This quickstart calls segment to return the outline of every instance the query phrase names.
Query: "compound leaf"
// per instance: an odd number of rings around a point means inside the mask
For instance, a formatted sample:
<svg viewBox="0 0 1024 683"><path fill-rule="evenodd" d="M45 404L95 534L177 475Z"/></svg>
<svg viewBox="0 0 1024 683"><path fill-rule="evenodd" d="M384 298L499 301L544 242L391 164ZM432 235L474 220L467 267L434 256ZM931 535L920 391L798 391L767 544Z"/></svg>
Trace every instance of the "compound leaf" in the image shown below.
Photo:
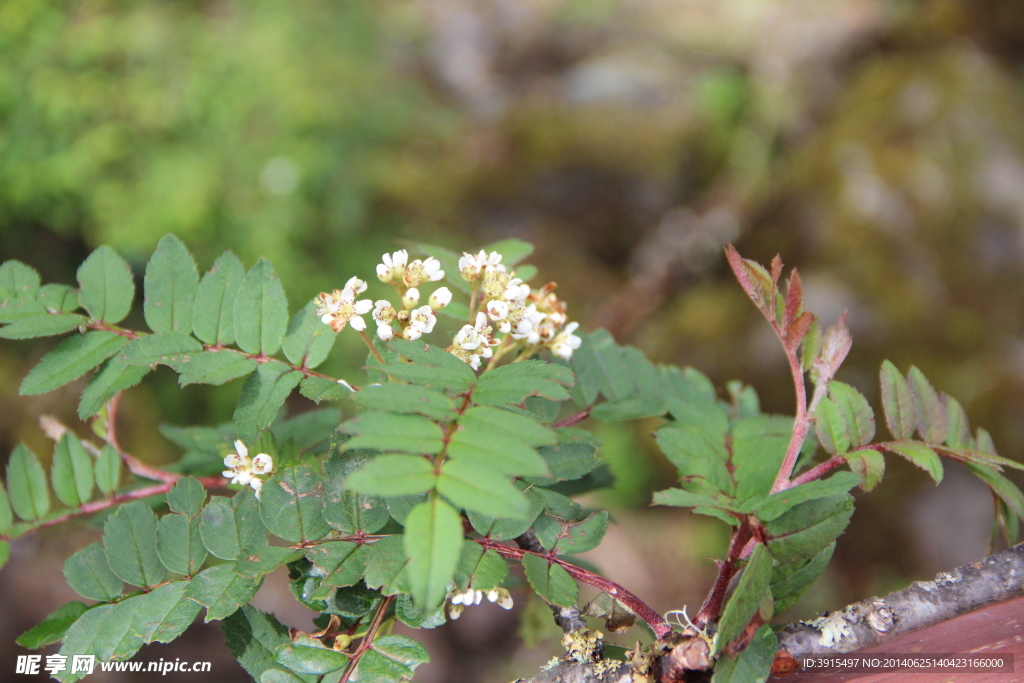
<svg viewBox="0 0 1024 683"><path fill-rule="evenodd" d="M18 392L22 395L35 395L45 393L60 387L80 377L85 373L119 351L127 342L126 338L113 332L101 331L90 331L83 335L76 335L65 340L59 344L43 357L37 365L31 369L22 382Z"/></svg>

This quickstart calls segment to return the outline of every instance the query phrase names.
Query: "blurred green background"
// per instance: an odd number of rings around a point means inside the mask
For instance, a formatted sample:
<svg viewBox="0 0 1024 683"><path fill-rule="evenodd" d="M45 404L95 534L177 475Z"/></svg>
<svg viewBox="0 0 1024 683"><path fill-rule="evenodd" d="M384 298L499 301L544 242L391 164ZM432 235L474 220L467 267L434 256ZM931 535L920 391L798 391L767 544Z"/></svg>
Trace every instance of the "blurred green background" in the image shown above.
<svg viewBox="0 0 1024 683"><path fill-rule="evenodd" d="M173 231L190 246L203 270L227 247L249 264L264 255L273 260L295 310L322 289L340 287L350 275L371 276L381 253L412 239L467 250L510 235L536 243L537 284L554 279L584 330L604 326L660 361L696 366L720 384L737 377L757 387L766 410L792 412L792 391L778 345L727 272L720 248L732 240L744 255L766 261L777 252L802 271L810 308L831 324L847 309L855 346L840 377L877 399L877 367L887 357L905 371L912 363L964 404L974 424L987 426L1003 454L1019 458L1024 446L1024 10L1018 0L398 0L384 3L239 0L91 1L3 0L0 4L0 258L18 258L40 269L46 281L73 283L75 269L93 247L109 243L140 273L160 236ZM921 474L890 460L890 474L877 492L863 501L827 575L786 618L806 617L982 557L993 509L984 488L953 466L937 490ZM619 524L590 559L662 611L697 606L714 573L708 558L724 549L723 528L671 511L649 510L650 491L673 484L671 471L640 427L599 429L619 484L587 502L612 508ZM498 681L528 675L554 651L551 637L529 650L517 634L515 618L481 607L426 637L434 659L416 681ZM71 597L59 570L67 555L95 538L82 526L48 531L14 545L12 562L0 572L0 671L13 672L14 637ZM172 375L159 372L129 394L122 427L128 449L155 463L179 455L155 430L157 423L210 424L230 418L238 387L178 390ZM48 343L0 343L0 445L4 454L23 439L45 458L50 450L36 424L43 413L74 423L75 387L32 399L17 399L17 384ZM212 628L197 626L178 644L145 649L140 658L214 659L212 680L245 680ZM278 580L263 588L260 605L300 629L309 621ZM356 379L362 353L355 335L342 335L327 372ZM528 604L520 615L526 623L547 624L544 612Z"/></svg>

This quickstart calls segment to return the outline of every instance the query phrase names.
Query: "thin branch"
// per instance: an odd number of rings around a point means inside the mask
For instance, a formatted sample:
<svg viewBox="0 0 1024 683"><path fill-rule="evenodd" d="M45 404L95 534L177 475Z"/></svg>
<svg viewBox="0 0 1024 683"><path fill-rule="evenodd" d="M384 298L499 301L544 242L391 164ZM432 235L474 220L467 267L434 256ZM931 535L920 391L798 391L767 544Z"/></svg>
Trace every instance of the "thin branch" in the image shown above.
<svg viewBox="0 0 1024 683"><path fill-rule="evenodd" d="M174 482L163 483L133 490L101 500L84 503L77 508L70 510L64 514L41 521L27 529L22 533L15 537L6 534L0 535L0 540L9 541L42 528L59 524L74 518L105 510L120 504L167 493L173 486ZM204 477L197 480L206 488L211 489L224 488L228 481L220 477Z"/></svg>
<svg viewBox="0 0 1024 683"><path fill-rule="evenodd" d="M809 482L820 478L834 469L846 463L846 459L840 456L835 456L825 462L819 464L792 480L791 486L795 486Z"/></svg>
<svg viewBox="0 0 1024 683"><path fill-rule="evenodd" d="M371 646L373 640L383 621L384 616L396 596L389 596L384 598L376 610L372 621L367 632L364 636L356 650L352 653L347 667L339 680L339 683L347 683L357 667L361 658Z"/></svg>
<svg viewBox="0 0 1024 683"><path fill-rule="evenodd" d="M607 579L555 557L550 557L545 553L535 553L494 542L489 539L473 539L488 549L492 549L508 559L521 560L527 553L537 555L552 563L560 565L576 580L592 586L614 598L626 606L650 626L655 635L660 639L670 633L672 629L662 616L638 597L620 585Z"/></svg>
<svg viewBox="0 0 1024 683"><path fill-rule="evenodd" d="M733 534L726 558L719 566L719 573L713 586L693 622L698 628L702 628L719 618L729 585L737 569L736 565L742 556L745 547L752 536L752 530L748 521L744 519L740 526Z"/></svg>
<svg viewBox="0 0 1024 683"><path fill-rule="evenodd" d="M781 466L770 493L776 493L791 486L790 477L795 466L808 431L811 413L807 411L805 379L801 360L794 349L787 348L786 353L796 392L796 412L791 439ZM773 328L779 334L784 346L786 345L780 329L773 323Z"/></svg>
<svg viewBox="0 0 1024 683"><path fill-rule="evenodd" d="M566 427L574 425L586 419L590 416L591 409L589 407L552 425L555 428Z"/></svg>

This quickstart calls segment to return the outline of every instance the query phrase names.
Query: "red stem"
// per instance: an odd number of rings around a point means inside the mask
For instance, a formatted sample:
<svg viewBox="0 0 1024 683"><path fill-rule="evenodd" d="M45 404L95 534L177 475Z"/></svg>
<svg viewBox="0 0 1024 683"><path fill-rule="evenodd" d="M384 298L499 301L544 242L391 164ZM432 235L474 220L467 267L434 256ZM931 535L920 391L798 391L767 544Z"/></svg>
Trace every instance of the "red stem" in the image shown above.
<svg viewBox="0 0 1024 683"><path fill-rule="evenodd" d="M809 417L807 412L806 389L801 359L797 356L796 349L785 349L794 383L796 394L796 412L791 439L787 451L770 493L776 493L792 486L790 479L808 430L809 424ZM773 327L786 347L782 332L774 323Z"/></svg>
<svg viewBox="0 0 1024 683"><path fill-rule="evenodd" d="M648 624L659 640L665 637L672 629L662 616L638 597L620 585L586 570L554 557L496 543L488 539L474 539L486 548L494 550L504 557L520 561L526 554L539 555L550 562L562 566L574 579L592 586L611 596L625 605Z"/></svg>
<svg viewBox="0 0 1024 683"><path fill-rule="evenodd" d="M821 463L801 474L792 481L792 486L803 484L820 478L832 470L844 464L847 460L840 456L836 456L823 463Z"/></svg>
<svg viewBox="0 0 1024 683"><path fill-rule="evenodd" d="M719 572L713 587L693 622L698 628L702 628L719 618L726 593L730 583L736 571L736 564L741 558L745 547L752 536L752 531L748 522L744 520L739 528L734 532L726 558L719 567Z"/></svg>
<svg viewBox="0 0 1024 683"><path fill-rule="evenodd" d="M587 408L552 425L555 428L566 427L574 425L584 420L590 416L591 408Z"/></svg>
<svg viewBox="0 0 1024 683"><path fill-rule="evenodd" d="M339 680L339 683L347 683L357 667L361 658L371 646L374 638L383 620L384 615L389 607L395 596L389 596L384 598L376 610L371 624L356 650L351 654L349 662L344 672Z"/></svg>

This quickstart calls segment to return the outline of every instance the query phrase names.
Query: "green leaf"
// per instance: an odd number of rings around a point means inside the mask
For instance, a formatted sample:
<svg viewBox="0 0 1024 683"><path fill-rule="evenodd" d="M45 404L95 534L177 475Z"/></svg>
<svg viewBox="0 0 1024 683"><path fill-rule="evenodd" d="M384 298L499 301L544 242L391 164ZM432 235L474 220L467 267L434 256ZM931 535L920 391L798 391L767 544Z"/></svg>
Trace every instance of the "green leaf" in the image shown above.
<svg viewBox="0 0 1024 683"><path fill-rule="evenodd" d="M726 465L728 454L725 447L725 432L719 433L705 429L705 425L692 425L680 426L668 425L655 431L655 439L661 449L683 477L706 482L708 487L729 495L736 489Z"/></svg>
<svg viewBox="0 0 1024 683"><path fill-rule="evenodd" d="M266 481L261 492L260 514L267 529L276 536L293 543L318 540L327 534L330 529L323 516L323 505L324 491L322 478L306 465L285 468Z"/></svg>
<svg viewBox="0 0 1024 683"><path fill-rule="evenodd" d="M10 542L6 541L0 541L0 570L4 567L8 561L10 557Z"/></svg>
<svg viewBox="0 0 1024 683"><path fill-rule="evenodd" d="M257 502L254 495L248 491L243 491L231 498L212 496L209 503L201 511L200 534L203 542L209 552L216 557L227 560L236 560L243 556L251 548L266 545L266 530L260 518Z"/></svg>
<svg viewBox="0 0 1024 683"><path fill-rule="evenodd" d="M198 289L199 279L194 259L180 239L169 233L161 239L146 268L144 282L144 314L147 325L154 333L175 331L188 334L192 332L193 301Z"/></svg>
<svg viewBox="0 0 1024 683"><path fill-rule="evenodd" d="M122 593L123 583L110 568L105 552L99 542L94 542L70 556L64 565L63 572L69 586L80 595L91 600L108 601L117 598Z"/></svg>
<svg viewBox="0 0 1024 683"><path fill-rule="evenodd" d="M78 290L62 284L51 283L43 286L37 292L36 300L50 313L65 313L75 311L80 307Z"/></svg>
<svg viewBox="0 0 1024 683"><path fill-rule="evenodd" d="M0 329L0 338L9 339L25 339L43 337L63 334L86 324L87 320L82 316L75 314L58 314L43 313L24 317Z"/></svg>
<svg viewBox="0 0 1024 683"><path fill-rule="evenodd" d="M222 621L222 629L228 648L241 665L255 680L259 681L264 673L278 670L276 662L276 648L290 643L289 630L271 614L266 614L246 604ZM315 680L307 675L304 679Z"/></svg>
<svg viewBox="0 0 1024 683"><path fill-rule="evenodd" d="M437 420L452 420L455 416L455 406L453 401L440 392L416 385L386 384L387 385L369 386L352 395L353 402L362 407L394 413L417 414Z"/></svg>
<svg viewBox="0 0 1024 683"><path fill-rule="evenodd" d="M42 315L50 315L50 312L41 304L33 299L29 298L17 297L19 298L7 298L0 303L0 323L9 323L16 322L23 319L36 317Z"/></svg>
<svg viewBox="0 0 1024 683"><path fill-rule="evenodd" d="M914 397L907 381L892 362L885 360L881 366L880 373L881 398L888 428L893 437L898 440L909 440L917 426L917 418Z"/></svg>
<svg viewBox="0 0 1024 683"><path fill-rule="evenodd" d="M456 585L458 589L465 590L471 587L478 590L487 591L500 585L508 575L509 571L508 564L494 549L485 550L479 543L465 539L456 572Z"/></svg>
<svg viewBox="0 0 1024 683"><path fill-rule="evenodd" d="M201 483L195 477L184 477L179 479L167 494L166 498L168 505L172 511L182 514L190 518L199 514L206 499L206 492Z"/></svg>
<svg viewBox="0 0 1024 683"><path fill-rule="evenodd" d="M92 377L88 385L82 393L78 409L78 415L83 421L94 415L102 409L104 405L120 392L137 384L153 369L149 366L141 365L132 365L117 356L107 362L102 369Z"/></svg>
<svg viewBox="0 0 1024 683"><path fill-rule="evenodd" d="M59 654L67 657L66 662L72 662L72 655L95 654L98 659L100 654L107 655L104 659L109 660L118 644L125 640L132 640L127 633L131 621L120 620L116 623L107 620L106 617L115 609L115 605L101 605L87 611L69 627ZM70 683L84 677L87 673L80 671L72 675L70 666L53 677L64 683ZM134 640L141 646L141 639Z"/></svg>
<svg viewBox="0 0 1024 683"><path fill-rule="evenodd" d="M846 421L837 405L829 398L824 398L819 402L814 415L816 434L819 442L826 452L833 455L850 451L850 441Z"/></svg>
<svg viewBox="0 0 1024 683"><path fill-rule="evenodd" d="M837 472L828 478L807 482L769 496L750 508L763 523L777 518L797 505L808 501L847 493L851 489L861 483L861 478L858 474L851 472Z"/></svg>
<svg viewBox="0 0 1024 683"><path fill-rule="evenodd" d="M53 488L59 500L69 507L77 507L91 499L94 484L93 465L91 458L75 435L68 430L55 447L52 460L51 473Z"/></svg>
<svg viewBox="0 0 1024 683"><path fill-rule="evenodd" d="M406 569L409 559L405 549L403 536L396 535L383 538L372 545L366 562L365 579L366 585L370 588L380 589L385 595L392 595L399 592L410 592L408 573Z"/></svg>
<svg viewBox="0 0 1024 683"><path fill-rule="evenodd" d="M567 607L574 605L578 597L578 586L566 570L558 564L550 563L546 558L530 553L526 553L521 560L528 581L538 595L550 604Z"/></svg>
<svg viewBox="0 0 1024 683"><path fill-rule="evenodd" d="M191 576L197 573L208 555L200 534L200 520L198 516L190 518L182 514L171 513L160 518L157 533L157 550L160 560L167 569L178 574Z"/></svg>
<svg viewBox="0 0 1024 683"><path fill-rule="evenodd" d="M945 410L939 395L921 371L913 365L908 373L908 379L914 401L918 432L923 440L935 444L942 443L947 435L947 423Z"/></svg>
<svg viewBox="0 0 1024 683"><path fill-rule="evenodd" d="M674 488L654 493L653 504L679 507L702 508L708 507L724 510L738 510L738 504L734 499L716 491L702 492L693 492L678 488Z"/></svg>
<svg viewBox="0 0 1024 683"><path fill-rule="evenodd" d="M955 398L943 393L942 398L945 408L947 419L947 433L944 440L949 447L970 449L973 445L968 418L961 404Z"/></svg>
<svg viewBox="0 0 1024 683"><path fill-rule="evenodd" d="M300 673L321 675L341 669L349 664L349 655L326 647L320 641L313 638L306 637L290 643L283 644L276 650L277 661L288 668Z"/></svg>
<svg viewBox="0 0 1024 683"><path fill-rule="evenodd" d="M834 541L828 545L808 562L785 578L771 585L772 596L775 601L775 613L779 614L793 605L802 596L805 591L819 579L826 569L835 549L836 545Z"/></svg>
<svg viewBox="0 0 1024 683"><path fill-rule="evenodd" d="M334 343L337 335L329 326L323 324L315 314L316 303L310 300L293 318L283 341L282 348L289 361L295 365L308 368L315 368L326 359Z"/></svg>
<svg viewBox="0 0 1024 683"><path fill-rule="evenodd" d="M550 478L531 478L528 482L546 487L558 481L576 480L594 470L600 462L596 454L598 446L592 439L592 435L585 431L563 428L558 431L558 444L539 447L538 452L545 460L551 473Z"/></svg>
<svg viewBox="0 0 1024 683"><path fill-rule="evenodd" d="M275 419L278 412L291 392L299 383L303 377L302 372L289 370L288 366L276 361L260 364L256 370L245 382L233 418L236 425L239 438L247 442L255 441L261 431L269 426Z"/></svg>
<svg viewBox="0 0 1024 683"><path fill-rule="evenodd" d="M728 644L740 635L757 611L763 598L769 590L769 584L772 573L772 555L764 544L758 543L750 556L734 591L727 602L715 638L713 655L718 656Z"/></svg>
<svg viewBox="0 0 1024 683"><path fill-rule="evenodd" d="M449 460L444 464L440 475L437 479L437 490L458 507L472 510L484 514L502 518L523 519L529 514L529 505L526 499L518 489L510 483L509 479L486 465L473 460Z"/></svg>
<svg viewBox="0 0 1024 683"><path fill-rule="evenodd" d="M144 588L149 588L163 581L166 572L158 556L156 546L157 521L154 512L142 501L135 501L120 507L105 520L103 542L109 566L116 575L127 583Z"/></svg>
<svg viewBox="0 0 1024 683"><path fill-rule="evenodd" d="M893 442L885 444L886 449L903 457L929 474L937 484L941 482L944 472L941 460L934 450L921 443L909 441Z"/></svg>
<svg viewBox="0 0 1024 683"><path fill-rule="evenodd" d="M247 578L255 578L271 572L285 565L302 559L304 555L303 550L276 546L265 546L257 548L253 548L250 555L235 562L234 567L235 572Z"/></svg>
<svg viewBox="0 0 1024 683"><path fill-rule="evenodd" d="M22 382L18 392L22 395L35 395L49 392L76 379L114 354L126 343L127 339L113 332L101 331L91 331L83 335L77 335L64 340L42 358L38 364L30 370Z"/></svg>
<svg viewBox="0 0 1024 683"><path fill-rule="evenodd" d="M658 395L636 395L612 401L607 401L595 406L591 412L591 417L600 421L608 422L625 421L664 415L667 409L664 399Z"/></svg>
<svg viewBox="0 0 1024 683"><path fill-rule="evenodd" d="M410 596L406 594L400 594L395 603L395 614L402 623L414 629L431 629L444 624L447 620L443 605L435 610L423 611L416 608Z"/></svg>
<svg viewBox="0 0 1024 683"><path fill-rule="evenodd" d="M46 475L37 457L23 444L17 444L8 461L6 471L6 478L11 505L14 511L21 519L31 522L44 516L51 509Z"/></svg>
<svg viewBox="0 0 1024 683"><path fill-rule="evenodd" d="M96 485L103 494L109 496L115 491L119 483L121 468L121 461L118 452L107 443L100 452L95 464L95 473Z"/></svg>
<svg viewBox="0 0 1024 683"><path fill-rule="evenodd" d="M434 489L436 478L433 464L425 458L407 455L385 455L368 461L359 469L347 477L346 485L350 490L369 495L386 496L402 496L420 493Z"/></svg>
<svg viewBox="0 0 1024 683"><path fill-rule="evenodd" d="M0 264L0 298L5 298L20 296L34 296L40 285L40 276L36 270L17 260L9 260Z"/></svg>
<svg viewBox="0 0 1024 683"><path fill-rule="evenodd" d="M421 644L405 636L397 635L385 635L375 639L371 647L362 658L355 672L359 680L374 681L378 683L400 683L412 678L416 666L429 661L429 655Z"/></svg>
<svg viewBox="0 0 1024 683"><path fill-rule="evenodd" d="M421 454L437 454L443 446L441 427L427 418L409 415L397 415L376 412L362 414L355 419L341 425L341 431L356 435L346 443L346 449L354 449L367 448Z"/></svg>
<svg viewBox="0 0 1024 683"><path fill-rule="evenodd" d="M76 274L79 285L79 301L93 319L115 324L124 319L130 311L135 291L133 276L127 262L107 246L99 246L83 263Z"/></svg>
<svg viewBox="0 0 1024 683"><path fill-rule="evenodd" d="M10 530L13 519L13 517L7 492L2 480L0 480L0 534L6 535Z"/></svg>
<svg viewBox="0 0 1024 683"><path fill-rule="evenodd" d="M204 275L198 286L194 302L192 328L195 336L205 343L215 345L228 345L234 343L234 312L237 293L245 277L245 271L237 256L230 251L225 251L214 263L210 271Z"/></svg>
<svg viewBox="0 0 1024 683"><path fill-rule="evenodd" d="M332 436L336 429L341 418L341 412L335 408L323 408L304 412L285 420L279 421L272 425L271 431L278 443L283 443L289 440L294 441L296 448L305 453L309 452L318 454L327 452Z"/></svg>
<svg viewBox="0 0 1024 683"><path fill-rule="evenodd" d="M224 564L204 570L190 581L184 596L208 608L204 622L224 619L232 614L241 606L249 602L262 583L262 577L255 579L243 577L233 571L230 565Z"/></svg>
<svg viewBox="0 0 1024 683"><path fill-rule="evenodd" d="M163 364L172 365L183 360L183 356L190 354L200 354L203 350L202 344L189 334L182 332L164 332L137 338L128 343L126 347L120 352L119 359L134 365L150 365Z"/></svg>
<svg viewBox="0 0 1024 683"><path fill-rule="evenodd" d="M459 562L459 553L462 549L462 520L455 508L434 495L426 502L416 506L406 519L406 531L403 538L409 560L409 581L414 602L419 609L432 609L443 602L449 584L455 576L455 569Z"/></svg>
<svg viewBox="0 0 1024 683"><path fill-rule="evenodd" d="M502 473L513 476L549 477L550 473L544 460L533 447L554 443L557 437L554 431L542 425L529 417L490 407L474 407L465 412L458 422L462 428L451 437L448 453L453 459L463 458L481 461Z"/></svg>
<svg viewBox="0 0 1024 683"><path fill-rule="evenodd" d="M176 371L180 373L179 384L184 387L190 384L202 384L221 385L238 378L251 374L259 365L257 361L229 350L219 350L192 354L175 360L171 364Z"/></svg>
<svg viewBox="0 0 1024 683"><path fill-rule="evenodd" d="M472 510L467 510L467 515L474 529L483 536L499 541L513 539L519 536L531 527L543 509L543 498L532 489L524 494L529 507L525 516L521 519L507 518L503 519L479 513Z"/></svg>
<svg viewBox="0 0 1024 683"><path fill-rule="evenodd" d="M19 636L16 640L17 644L27 649L38 649L47 645L58 642L62 639L68 629L88 608L83 602L73 601L62 606L47 616L37 625Z"/></svg>
<svg viewBox="0 0 1024 683"><path fill-rule="evenodd" d="M873 450L861 450L843 455L853 472L861 478L861 486L864 491L870 491L881 481L885 471L885 460L882 454Z"/></svg>
<svg viewBox="0 0 1024 683"><path fill-rule="evenodd" d="M345 587L354 585L361 580L366 571L367 561L371 546L342 541L330 542L306 549L306 556L315 567L324 574L323 585L333 587Z"/></svg>
<svg viewBox="0 0 1024 683"><path fill-rule="evenodd" d="M303 379L300 384L300 393L307 398L319 404L322 400L338 400L349 397L352 392L349 388L333 380L324 377L310 376Z"/></svg>
<svg viewBox="0 0 1024 683"><path fill-rule="evenodd" d="M769 493L775 478L780 468L791 438L793 420L789 418L776 416L761 415L737 420L732 429L732 455L733 477L737 483L736 488L736 498L741 501Z"/></svg>
<svg viewBox="0 0 1024 683"><path fill-rule="evenodd" d="M763 625L756 631L750 644L734 658L724 653L716 662L711 683L764 683L770 675L778 643L778 638L769 625Z"/></svg>
<svg viewBox="0 0 1024 683"><path fill-rule="evenodd" d="M374 533L383 527L390 519L385 500L380 497L363 495L351 490L347 480L348 476L370 459L370 454L380 454L375 451L349 451L340 454L332 445L332 454L324 465L326 497L324 503L324 517L328 524L337 530L349 533L360 531L367 533Z"/></svg>
<svg viewBox="0 0 1024 683"><path fill-rule="evenodd" d="M867 400L854 387L838 381L833 380L828 383L829 394L842 414L846 423L851 447L857 447L869 443L875 435L875 420L873 412Z"/></svg>
<svg viewBox="0 0 1024 683"><path fill-rule="evenodd" d="M779 562L784 563L800 559L808 559L818 554L822 549L841 535L845 529L853 512L852 497L846 494L813 500L798 505L781 516L765 525L769 540L769 548L773 557Z"/></svg>
<svg viewBox="0 0 1024 683"><path fill-rule="evenodd" d="M1024 520L1024 493L1011 481L1006 477L986 467L968 462L966 464L973 474L983 481L989 487L993 494L1003 501L1018 518Z"/></svg>
<svg viewBox="0 0 1024 683"><path fill-rule="evenodd" d="M579 522L569 522L546 515L542 515L535 524L535 528L538 538L545 548L553 550L556 554L573 554L586 552L597 547L603 538L607 529L608 521L608 512L604 510L597 510Z"/></svg>
<svg viewBox="0 0 1024 683"><path fill-rule="evenodd" d="M273 355L280 347L288 326L287 300L283 288L270 261L261 258L248 272L235 300L234 313L234 330L237 345L244 351L254 354Z"/></svg>
<svg viewBox="0 0 1024 683"><path fill-rule="evenodd" d="M634 391L634 383L621 349L607 330L600 329L588 334L578 334L582 340L580 348L574 351L571 362L572 368L576 378L577 390L581 395L583 405L589 406L594 402L599 391L608 400L625 398Z"/></svg>
<svg viewBox="0 0 1024 683"><path fill-rule="evenodd" d="M200 610L199 606L186 598L187 585L183 582L173 582L157 588L148 594L130 598L124 602L137 601L139 606L133 622L133 630L140 635L145 643L157 642L167 643L172 641L182 634L195 619Z"/></svg>
<svg viewBox="0 0 1024 683"><path fill-rule="evenodd" d="M394 377L418 384L426 384L442 389L450 389L461 392L467 390L476 380L476 375L469 366L451 354L438 347L420 342L413 342L402 340L394 340L388 345L413 363L393 363L382 366L381 370Z"/></svg>
<svg viewBox="0 0 1024 683"><path fill-rule="evenodd" d="M500 406L521 404L527 397L534 396L560 401L569 399L570 395L564 386L573 384L573 376L569 368L559 365L538 360L513 363L484 372L478 380L477 387L473 394L473 401L479 405Z"/></svg>
<svg viewBox="0 0 1024 683"><path fill-rule="evenodd" d="M488 253L495 251L503 256L501 263L510 270L514 266L534 252L534 245L528 242L515 238L506 238L483 247L483 251Z"/></svg>

